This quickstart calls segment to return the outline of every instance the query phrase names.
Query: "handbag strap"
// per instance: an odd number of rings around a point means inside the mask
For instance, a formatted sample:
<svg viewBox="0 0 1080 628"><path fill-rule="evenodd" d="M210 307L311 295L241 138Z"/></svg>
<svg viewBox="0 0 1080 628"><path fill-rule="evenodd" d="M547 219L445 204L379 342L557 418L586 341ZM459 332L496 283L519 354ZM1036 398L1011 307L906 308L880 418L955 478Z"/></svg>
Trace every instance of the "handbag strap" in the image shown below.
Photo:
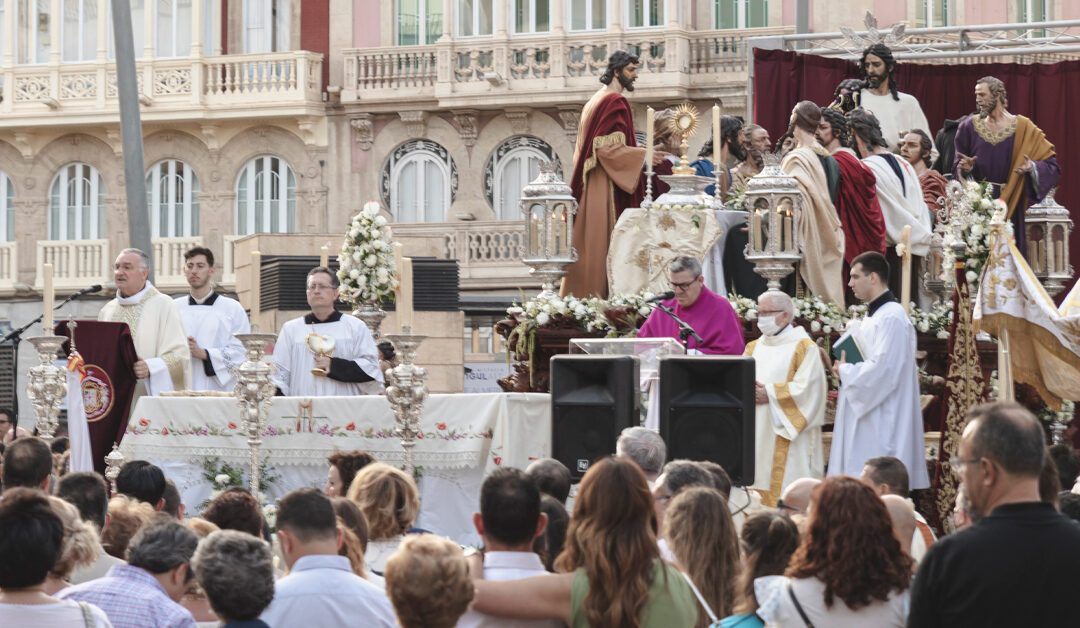
<svg viewBox="0 0 1080 628"><path fill-rule="evenodd" d="M789 579L786 584L786 590L798 613L807 627L808 628L814 628L814 626L795 595L791 580Z"/></svg>
<svg viewBox="0 0 1080 628"><path fill-rule="evenodd" d="M89 604L85 602L78 602L80 608L82 612L84 623L86 628L96 628L97 623L93 615Z"/></svg>
<svg viewBox="0 0 1080 628"><path fill-rule="evenodd" d="M683 572L679 572L687 582L699 602L705 610L712 624L717 624L719 620L689 576Z"/></svg>

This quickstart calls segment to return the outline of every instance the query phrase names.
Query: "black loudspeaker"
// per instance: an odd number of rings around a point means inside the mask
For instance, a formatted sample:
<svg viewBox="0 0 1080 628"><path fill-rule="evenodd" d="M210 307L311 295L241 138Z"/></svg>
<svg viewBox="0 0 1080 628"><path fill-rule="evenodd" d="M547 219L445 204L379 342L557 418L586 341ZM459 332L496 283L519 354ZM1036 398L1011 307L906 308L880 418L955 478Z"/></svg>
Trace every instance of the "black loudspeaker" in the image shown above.
<svg viewBox="0 0 1080 628"><path fill-rule="evenodd" d="M630 356L556 355L550 360L550 389L552 404L552 456L568 467L574 482L579 481L593 461L615 453L617 439L623 429L640 424L639 365L638 358Z"/></svg>
<svg viewBox="0 0 1080 628"><path fill-rule="evenodd" d="M749 486L754 482L755 460L755 363L752 357L732 356L679 356L663 358L660 363L660 433L667 446L669 459L710 460L722 465L736 486Z"/></svg>

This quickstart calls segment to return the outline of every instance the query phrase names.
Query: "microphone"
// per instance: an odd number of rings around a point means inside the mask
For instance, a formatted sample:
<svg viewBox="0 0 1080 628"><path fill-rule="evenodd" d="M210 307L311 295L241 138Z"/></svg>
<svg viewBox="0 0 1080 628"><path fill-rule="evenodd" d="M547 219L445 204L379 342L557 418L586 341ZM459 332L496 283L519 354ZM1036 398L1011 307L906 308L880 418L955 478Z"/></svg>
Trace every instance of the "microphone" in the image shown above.
<svg viewBox="0 0 1080 628"><path fill-rule="evenodd" d="M657 295L647 300L646 302L651 303L658 302L669 299L674 298L675 295L673 291L668 291Z"/></svg>
<svg viewBox="0 0 1080 628"><path fill-rule="evenodd" d="M81 296L86 294L98 292L102 290L102 285L96 284L89 287L79 290L76 294Z"/></svg>

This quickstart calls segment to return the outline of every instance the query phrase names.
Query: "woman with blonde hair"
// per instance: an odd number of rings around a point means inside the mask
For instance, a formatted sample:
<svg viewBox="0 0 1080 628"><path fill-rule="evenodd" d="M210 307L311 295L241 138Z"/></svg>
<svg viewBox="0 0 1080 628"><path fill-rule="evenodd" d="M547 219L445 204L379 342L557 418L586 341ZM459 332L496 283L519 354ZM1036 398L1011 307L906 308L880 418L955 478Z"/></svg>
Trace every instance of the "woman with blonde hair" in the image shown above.
<svg viewBox="0 0 1080 628"><path fill-rule="evenodd" d="M469 567L461 548L450 540L432 534L412 535L402 542L399 548L388 560L386 566L386 591L393 605L400 625L404 628L454 628L474 597L474 586L469 574Z"/></svg>
<svg viewBox="0 0 1080 628"><path fill-rule="evenodd" d="M396 550L406 532L412 528L420 508L419 492L411 477L399 469L383 463L373 463L363 467L356 475L348 490L347 497L359 506L368 523L368 540L365 560L367 568L381 575L387 560Z"/></svg>
<svg viewBox="0 0 1080 628"><path fill-rule="evenodd" d="M634 462L618 457L608 457L593 463L581 482L563 551L556 561L557 574L512 581L476 581L477 597L474 608L482 613L525 619L560 619L573 628L692 628L698 616L694 595L686 579L674 567L661 560L657 540L657 523L652 497L645 475Z"/></svg>
<svg viewBox="0 0 1080 628"><path fill-rule="evenodd" d="M63 524L63 537L60 555L44 582L44 590L47 594L52 595L71 585L70 578L76 567L84 568L90 566L97 560L99 555L96 529L92 524L83 521L77 508L73 505L59 498L50 496L48 499L53 510Z"/></svg>
<svg viewBox="0 0 1080 628"><path fill-rule="evenodd" d="M679 492L667 507L664 518L664 538L676 558L676 563L696 587L699 596L699 609L697 628L705 628L732 612L736 595L735 583L740 570L738 542L733 521L726 500L717 490L704 487L692 487Z"/></svg>
<svg viewBox="0 0 1080 628"><path fill-rule="evenodd" d="M148 524L155 512L151 505L123 495L116 495L109 500L108 507L109 522L101 534L101 540L102 546L109 555L126 561L126 554L129 543L136 533L144 526Z"/></svg>

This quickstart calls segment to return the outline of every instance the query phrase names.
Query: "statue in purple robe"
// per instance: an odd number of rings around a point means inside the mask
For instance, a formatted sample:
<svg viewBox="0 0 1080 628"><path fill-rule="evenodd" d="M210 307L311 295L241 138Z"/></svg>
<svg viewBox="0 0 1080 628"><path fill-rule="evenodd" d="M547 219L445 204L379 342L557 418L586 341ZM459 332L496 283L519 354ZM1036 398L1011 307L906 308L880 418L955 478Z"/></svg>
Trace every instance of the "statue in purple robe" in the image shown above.
<svg viewBox="0 0 1080 628"><path fill-rule="evenodd" d="M1004 83L996 77L982 77L976 84L975 91L978 114L970 117L960 123L955 138L954 176L991 183L994 197L1002 199L1008 207L1018 249L1026 255L1026 239L1023 235L1025 211L1029 204L1041 201L1060 178L1061 170L1056 160L1054 146L1046 139L1044 134L1029 118L1007 112L1007 97Z"/></svg>

